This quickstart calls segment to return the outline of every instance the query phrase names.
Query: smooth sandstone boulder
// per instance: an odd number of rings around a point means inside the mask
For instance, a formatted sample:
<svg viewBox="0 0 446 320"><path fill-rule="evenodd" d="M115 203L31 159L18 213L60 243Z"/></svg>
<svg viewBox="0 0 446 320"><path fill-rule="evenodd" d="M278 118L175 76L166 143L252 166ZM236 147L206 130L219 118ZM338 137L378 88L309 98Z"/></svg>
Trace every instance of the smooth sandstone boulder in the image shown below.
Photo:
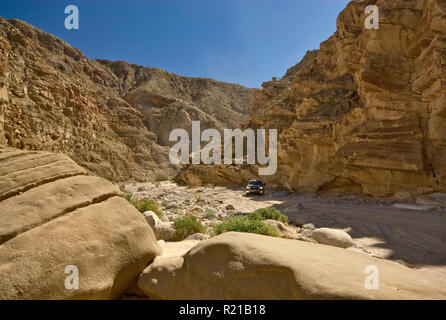
<svg viewBox="0 0 446 320"><path fill-rule="evenodd" d="M173 224L173 222L158 222L153 228L157 241L158 240L172 241L174 238L174 234L175 230Z"/></svg>
<svg viewBox="0 0 446 320"><path fill-rule="evenodd" d="M353 240L349 234L342 230L327 228L319 228L312 232L308 237L314 240L321 244L343 248L348 248L353 246Z"/></svg>
<svg viewBox="0 0 446 320"><path fill-rule="evenodd" d="M0 300L5 299L110 299L119 298L124 291L135 283L139 274L161 251L152 230L140 213L122 197L121 193L115 185L101 178L90 176L65 155L31 151L24 152L8 148L0 148ZM65 281L73 272L65 273L66 266L76 266L79 272L79 289L71 290L65 287Z"/></svg>
<svg viewBox="0 0 446 320"><path fill-rule="evenodd" d="M198 243L182 257L158 259L143 272L138 281L138 286L152 299L446 299L446 283L397 263L374 258L367 255L339 248L304 242L245 233L229 232L209 240ZM368 266L376 266L379 271L379 290L366 290L365 283L367 275L365 271Z"/></svg>

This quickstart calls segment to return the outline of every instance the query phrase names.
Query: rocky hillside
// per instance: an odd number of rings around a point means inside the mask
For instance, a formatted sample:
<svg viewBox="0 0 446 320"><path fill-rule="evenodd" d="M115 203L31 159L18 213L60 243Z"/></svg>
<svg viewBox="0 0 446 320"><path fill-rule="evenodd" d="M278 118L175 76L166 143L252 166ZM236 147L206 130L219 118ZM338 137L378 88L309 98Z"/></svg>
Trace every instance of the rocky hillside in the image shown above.
<svg viewBox="0 0 446 320"><path fill-rule="evenodd" d="M202 120L202 127L232 128L247 118L247 111L251 104L252 90L240 86L207 79L181 77L159 69L142 67L124 62L101 61L88 59L78 50L59 39L19 20L0 19L0 142L19 149L30 149L62 152L68 155L80 165L101 176L115 181L132 180L152 180L172 176L176 169L168 166L168 134L174 128L190 128L192 120Z"/></svg>
<svg viewBox="0 0 446 320"><path fill-rule="evenodd" d="M289 69L283 79L266 82L254 95L253 116L248 126L252 128L279 128L279 167L277 175L265 179L297 191L314 192L362 193L381 196L395 195L404 197L414 193L423 193L446 189L446 0L368 0L360 2L350 2L345 10L338 16L336 33L320 45L320 50L309 51L301 63ZM378 5L380 16L379 30L369 30L365 28L365 8L369 5ZM189 174L183 172L180 181L198 180L200 168L192 168ZM230 180L233 174L229 171L226 177ZM223 177L220 169L216 176Z"/></svg>

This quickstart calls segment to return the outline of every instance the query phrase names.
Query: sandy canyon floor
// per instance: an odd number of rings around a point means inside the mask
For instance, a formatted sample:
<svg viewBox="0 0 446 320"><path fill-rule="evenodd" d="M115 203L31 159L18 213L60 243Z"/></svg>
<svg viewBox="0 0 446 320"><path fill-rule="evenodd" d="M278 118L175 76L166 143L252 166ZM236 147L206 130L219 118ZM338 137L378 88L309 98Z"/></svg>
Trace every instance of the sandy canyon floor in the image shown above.
<svg viewBox="0 0 446 320"><path fill-rule="evenodd" d="M325 227L342 229L350 234L354 241L355 249L376 257L397 261L409 267L446 279L446 203L444 194L436 194L433 199L425 197L413 202L400 202L392 200L363 198L358 196L323 196L303 195L280 191L267 190L266 196L246 196L243 188L206 187L192 188L177 185L171 182L162 182L158 183L128 183L122 187L138 198L153 199L160 204L167 220L171 221L180 215L190 213L203 217L203 224L208 226L232 214L246 214L264 207L274 206L288 216L290 225L300 225L311 223L317 228ZM210 212L214 218L209 218Z"/></svg>

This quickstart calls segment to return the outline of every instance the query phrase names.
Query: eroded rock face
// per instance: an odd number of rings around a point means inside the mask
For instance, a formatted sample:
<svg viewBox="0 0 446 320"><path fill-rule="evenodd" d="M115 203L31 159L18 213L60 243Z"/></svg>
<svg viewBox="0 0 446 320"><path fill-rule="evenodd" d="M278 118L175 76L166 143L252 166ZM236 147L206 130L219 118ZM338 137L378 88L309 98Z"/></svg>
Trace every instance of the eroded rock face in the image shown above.
<svg viewBox="0 0 446 320"><path fill-rule="evenodd" d="M152 230L141 214L123 198L121 192L115 185L101 178L91 176L66 156L47 152L24 151L8 148L0 148L0 300L5 299L112 299L117 298L129 287L134 284L139 274L161 251ZM68 290L65 286L65 281L68 276L65 272L66 266L77 266L79 273L79 290Z"/></svg>
<svg viewBox="0 0 446 320"><path fill-rule="evenodd" d="M391 195L402 190L414 193L428 192L446 188L446 168L444 164L446 137L443 133L446 122L444 114L446 91L445 83L446 67L446 3L440 0L424 1L402 1L377 0L351 3L338 17L338 30L332 37L322 44L317 54L311 53L298 68L291 69L282 80L264 83L264 89L256 93L255 114L250 125L257 127L276 127L281 130L278 179L284 179L292 189L316 192L348 192L378 195ZM380 13L380 30L366 30L364 26L364 7L371 4L377 5Z"/></svg>
<svg viewBox="0 0 446 320"><path fill-rule="evenodd" d="M446 69L446 3L442 0L411 1L403 0L369 0L358 2L351 1L338 18L336 33L320 45L320 50L308 52L301 63L289 69L282 79L265 82L262 89L254 92L253 115L246 128L279 129L279 154L277 174L271 177L260 177L270 183L286 186L298 192L349 193L388 196L403 192L410 195L445 190L446 186ZM200 166L181 173L179 181L186 183L194 183L198 177L207 175L206 179L230 180L238 184L238 178L229 170L208 171ZM378 5L380 16L379 30L365 30L365 7L369 5Z"/></svg>
<svg viewBox="0 0 446 320"><path fill-rule="evenodd" d="M189 249L179 251L181 255L159 256L140 276L138 286L152 299L314 299L446 299L446 291L444 281L426 275L394 262L386 261L348 250L301 241L267 237L253 234L230 232L194 245ZM371 265L379 269L379 290L368 290L365 286L365 268Z"/></svg>
<svg viewBox="0 0 446 320"><path fill-rule="evenodd" d="M87 59L81 52L55 37L19 20L7 20L0 18L0 142L19 149L55 151L67 154L77 163L98 175L114 181L125 181L132 179L143 181L174 177L177 169L169 165L168 152L168 136L171 129L178 128L191 129L191 120L202 120L202 128L231 128L247 118L247 111L251 103L252 90L236 85L205 79L181 77L159 69L142 67L120 61L116 62Z"/></svg>

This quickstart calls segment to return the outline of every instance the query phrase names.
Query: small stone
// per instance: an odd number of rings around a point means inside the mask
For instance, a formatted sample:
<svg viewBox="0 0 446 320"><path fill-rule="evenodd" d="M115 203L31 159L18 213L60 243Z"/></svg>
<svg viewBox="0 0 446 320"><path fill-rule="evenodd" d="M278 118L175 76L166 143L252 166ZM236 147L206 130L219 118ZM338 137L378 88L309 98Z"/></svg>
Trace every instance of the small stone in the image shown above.
<svg viewBox="0 0 446 320"><path fill-rule="evenodd" d="M307 224L303 224L301 227L304 229L307 229L314 230L315 228L314 224L310 223L305 223Z"/></svg>

